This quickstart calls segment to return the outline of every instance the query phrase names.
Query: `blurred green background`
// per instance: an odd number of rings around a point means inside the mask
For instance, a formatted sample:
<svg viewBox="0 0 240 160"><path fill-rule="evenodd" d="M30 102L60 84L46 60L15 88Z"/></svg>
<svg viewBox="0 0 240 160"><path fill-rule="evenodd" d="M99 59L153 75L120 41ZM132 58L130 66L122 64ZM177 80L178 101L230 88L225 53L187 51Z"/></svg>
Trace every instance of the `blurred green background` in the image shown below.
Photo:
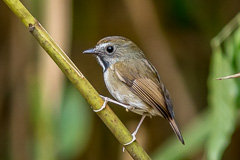
<svg viewBox="0 0 240 160"><path fill-rule="evenodd" d="M239 159L240 141L239 116L239 80L216 81L215 78L232 74L240 71L240 29L236 27L231 35L219 46L211 49L210 42L222 29L231 20L235 17L240 10L240 0L221 1L185 0L125 0L121 1L101 0L76 0L70 1L58 0L24 0L23 3L27 8L40 22L65 52L70 56L72 60L100 94L111 97L107 90L103 81L102 69L97 63L94 57L82 54L83 51L94 46L103 37L114 35L120 35L128 38L136 43L144 52L160 73L161 78L167 87L173 100L176 119L183 133L186 145L181 145L167 122L160 117L146 118L136 138L153 159L213 159ZM0 2L0 115L0 159L33 160L51 159L74 160L83 159L126 160L131 158L126 152L122 153L122 147L69 81L31 35L21 22L1 0ZM134 130L141 117L132 113L127 112L119 106L110 104L111 107L131 132Z"/></svg>

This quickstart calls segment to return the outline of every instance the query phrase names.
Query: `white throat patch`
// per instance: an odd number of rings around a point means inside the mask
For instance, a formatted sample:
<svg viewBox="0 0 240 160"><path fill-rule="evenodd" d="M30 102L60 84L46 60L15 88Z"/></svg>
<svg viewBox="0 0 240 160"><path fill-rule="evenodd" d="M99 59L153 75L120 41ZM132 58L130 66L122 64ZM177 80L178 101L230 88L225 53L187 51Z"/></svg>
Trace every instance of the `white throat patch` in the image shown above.
<svg viewBox="0 0 240 160"><path fill-rule="evenodd" d="M96 56L99 63L102 67L104 72L106 69L104 64L99 56Z"/></svg>

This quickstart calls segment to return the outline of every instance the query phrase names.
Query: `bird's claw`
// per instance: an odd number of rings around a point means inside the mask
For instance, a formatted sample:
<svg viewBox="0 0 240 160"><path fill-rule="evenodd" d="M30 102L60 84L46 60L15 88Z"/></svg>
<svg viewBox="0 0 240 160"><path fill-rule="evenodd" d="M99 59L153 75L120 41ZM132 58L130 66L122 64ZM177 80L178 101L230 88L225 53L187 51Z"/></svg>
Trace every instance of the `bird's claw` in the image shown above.
<svg viewBox="0 0 240 160"><path fill-rule="evenodd" d="M103 110L106 106L108 101L108 98L101 95L100 96L104 101L104 102L101 108L96 110L94 108L93 111L95 112L99 112Z"/></svg>
<svg viewBox="0 0 240 160"><path fill-rule="evenodd" d="M136 139L135 133L133 133L132 136L132 140L129 142L122 145L126 146L129 145L135 141ZM123 153L125 151L125 147L123 147Z"/></svg>

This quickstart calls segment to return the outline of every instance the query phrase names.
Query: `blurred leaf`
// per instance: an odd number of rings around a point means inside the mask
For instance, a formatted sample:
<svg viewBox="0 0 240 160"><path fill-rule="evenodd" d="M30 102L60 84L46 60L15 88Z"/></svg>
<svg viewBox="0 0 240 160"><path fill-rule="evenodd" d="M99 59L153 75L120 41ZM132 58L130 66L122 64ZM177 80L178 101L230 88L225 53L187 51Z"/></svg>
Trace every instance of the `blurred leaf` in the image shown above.
<svg viewBox="0 0 240 160"><path fill-rule="evenodd" d="M55 135L54 126L55 118L52 111L53 111L51 107L47 106L43 106L41 102L41 99L43 95L41 91L40 84L36 77L38 77L36 75L30 82L29 88L30 104L30 116L31 124L33 128L33 136L31 140L31 150L32 148L34 154L32 155L34 160L43 159L55 159L55 150L56 152L54 145L54 133Z"/></svg>
<svg viewBox="0 0 240 160"><path fill-rule="evenodd" d="M210 74L208 82L209 86L209 104L211 108L211 118L210 122L212 126L209 134L209 138L207 146L207 159L212 160L220 160L225 150L231 141L231 137L235 129L236 121L236 117L239 95L239 80L235 79L221 80L223 81L214 80L215 78L234 74L239 68L239 60L235 60L239 57L239 42L238 38L234 38L237 36L240 37L239 32L234 31L239 30L239 26L237 22L240 16L238 16L229 23L217 37L213 39L213 51Z"/></svg>
<svg viewBox="0 0 240 160"><path fill-rule="evenodd" d="M235 47L236 49L235 54L236 72L240 72L240 35L239 37L240 33L240 28L239 28L234 35L233 39L234 38Z"/></svg>
<svg viewBox="0 0 240 160"><path fill-rule="evenodd" d="M234 79L225 80L221 81L213 80L217 77L219 77L222 75L233 74L233 69L231 65L231 59L222 53L220 49L214 53L212 59L212 63L211 67L212 67L209 79L209 104L212 110L210 122L212 126L211 129L208 143L207 148L207 155L208 159L215 160L220 159L224 151L230 142L233 133L235 128L236 119L237 99L237 85Z"/></svg>
<svg viewBox="0 0 240 160"><path fill-rule="evenodd" d="M92 115L89 108L90 108L86 102L72 85L67 85L67 86L64 93L61 114L60 118L59 131L59 154L62 160L63 159L71 159L78 154L81 154L90 138L91 134L92 124Z"/></svg>

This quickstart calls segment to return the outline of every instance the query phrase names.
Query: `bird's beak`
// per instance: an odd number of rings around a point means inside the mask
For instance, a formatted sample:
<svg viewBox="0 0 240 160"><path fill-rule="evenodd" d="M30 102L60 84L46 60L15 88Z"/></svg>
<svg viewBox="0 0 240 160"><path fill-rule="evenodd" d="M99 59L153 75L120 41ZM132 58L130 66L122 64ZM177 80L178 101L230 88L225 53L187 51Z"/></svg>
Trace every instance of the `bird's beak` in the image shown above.
<svg viewBox="0 0 240 160"><path fill-rule="evenodd" d="M82 53L87 54L97 54L97 53L95 49L96 48L94 48L86 50Z"/></svg>

